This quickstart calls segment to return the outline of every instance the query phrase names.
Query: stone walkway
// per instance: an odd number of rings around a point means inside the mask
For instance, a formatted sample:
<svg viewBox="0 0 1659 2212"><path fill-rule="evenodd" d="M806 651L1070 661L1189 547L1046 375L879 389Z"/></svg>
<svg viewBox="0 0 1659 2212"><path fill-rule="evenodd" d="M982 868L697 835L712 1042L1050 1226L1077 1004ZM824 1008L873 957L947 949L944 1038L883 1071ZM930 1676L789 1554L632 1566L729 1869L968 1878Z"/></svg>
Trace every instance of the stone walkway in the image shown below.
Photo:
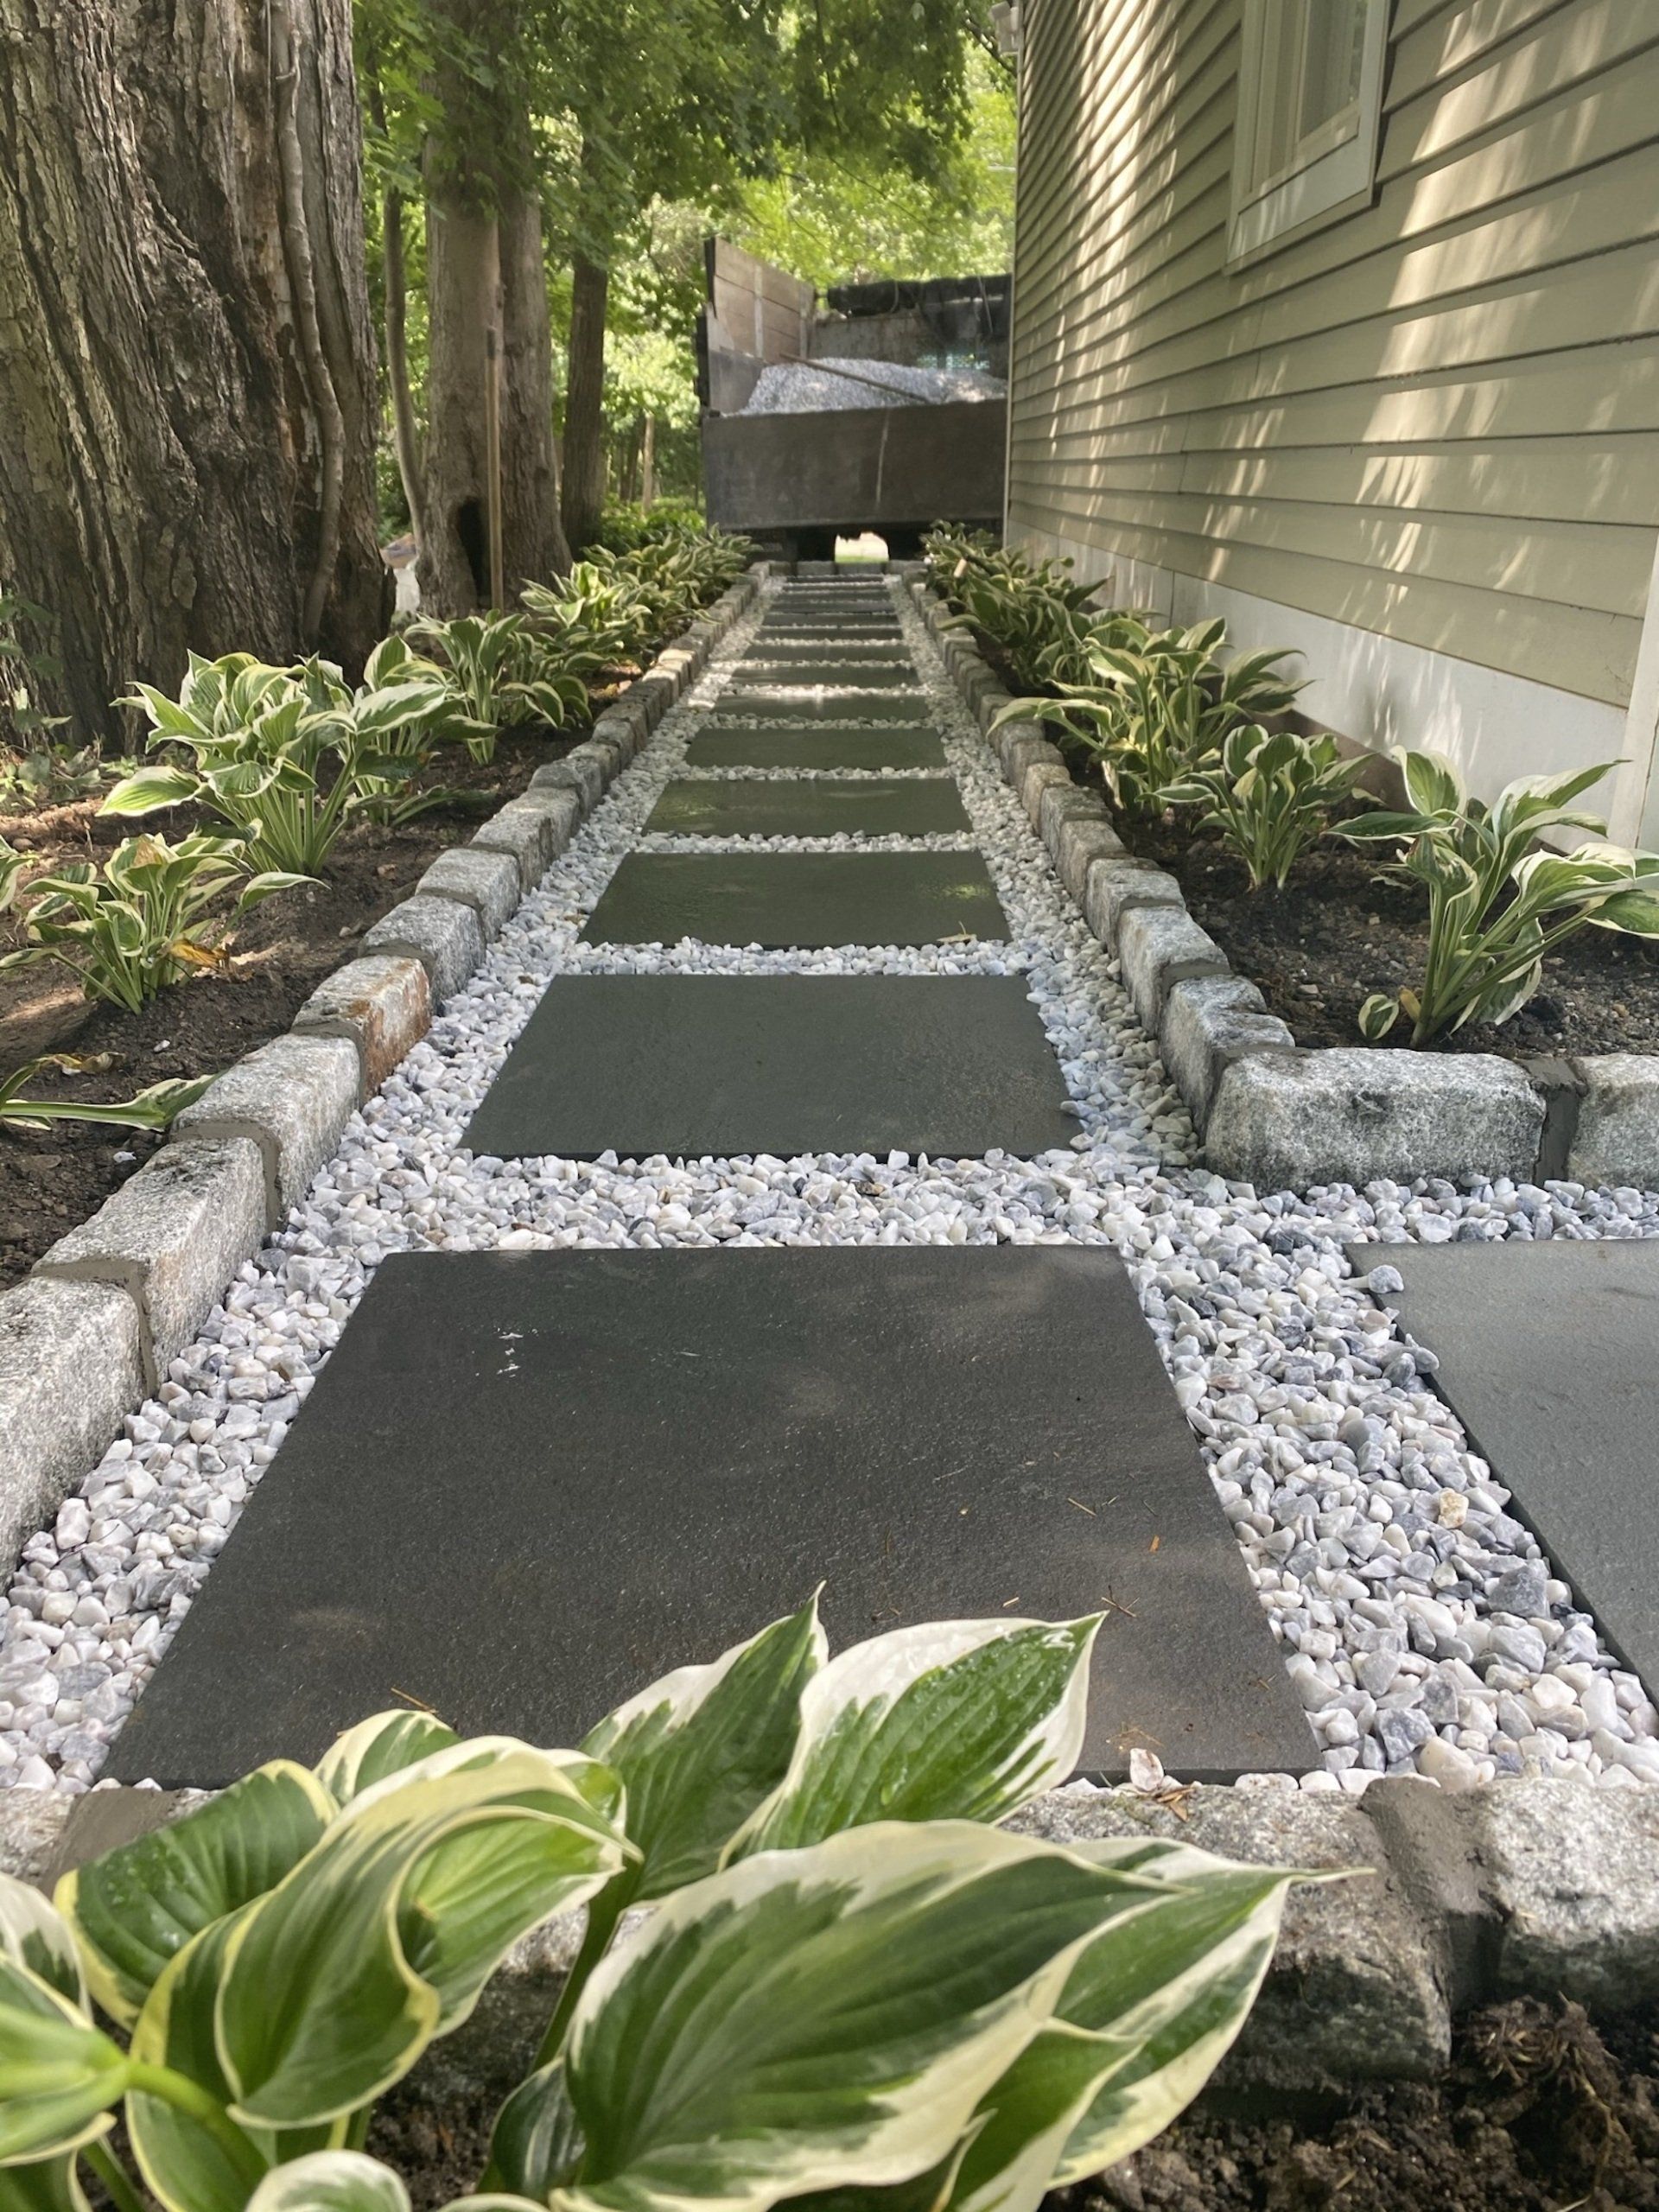
<svg viewBox="0 0 1659 2212"><path fill-rule="evenodd" d="M1432 1366L1365 1294L1343 1247L1387 1236L1648 1236L1659 1213L1640 1193L1373 1189L1262 1197L1185 1166L1192 1135L1148 1040L960 706L921 624L889 583L775 588L607 798L418 1049L353 1125L340 1155L19 1572L0 1662L0 1764L8 1780L86 1788L181 1621L185 1628L105 1771L208 1781L205 1760L296 1748L399 1691L445 1705L459 1721L569 1735L614 1693L747 1631L827 1571L836 1631L941 1611L1108 1610L1090 1764L1112 1774L1137 1743L1179 1773L1303 1768L1303 1786L1336 1788L1414 1768L1453 1783L1522 1768L1659 1779L1659 1719L1548 1564L1427 1379ZM877 1278L882 1260L785 1248L959 1246L960 1277ZM278 1461L289 1425L343 1328L346 1345ZM207 1573L251 1493L256 1501L223 1568ZM742 1362L773 1315L772 1358Z"/></svg>

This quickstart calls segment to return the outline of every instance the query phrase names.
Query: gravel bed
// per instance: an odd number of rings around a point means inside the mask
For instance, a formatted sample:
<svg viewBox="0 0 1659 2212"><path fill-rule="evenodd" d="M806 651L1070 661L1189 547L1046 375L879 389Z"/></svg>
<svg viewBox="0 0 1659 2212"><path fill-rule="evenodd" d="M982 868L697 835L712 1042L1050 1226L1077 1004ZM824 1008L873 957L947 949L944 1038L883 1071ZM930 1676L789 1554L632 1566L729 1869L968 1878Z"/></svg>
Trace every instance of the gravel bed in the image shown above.
<svg viewBox="0 0 1659 2212"><path fill-rule="evenodd" d="M579 928L651 810L758 627L763 598L495 943L483 967L348 1130L339 1154L76 1496L27 1548L0 1638L0 1783L84 1789L282 1439L374 1268L391 1250L741 1244L1109 1242L1122 1254L1324 1749L1309 1773L1276 1786L1357 1789L1378 1773L1419 1771L1454 1787L1519 1770L1587 1775L1615 1786L1659 1779L1659 1717L1558 1581L1429 1382L1433 1366L1348 1273L1348 1241L1659 1235L1659 1198L1649 1193L1437 1183L1261 1196L1192 1166L1192 1128L1149 1040L966 714L922 623L900 598L905 631L1013 934L1008 943L779 953L730 948L579 945ZM1033 1159L815 1154L693 1161L474 1159L459 1142L472 1113L553 973L1020 973L1060 1058L1079 1128L1071 1148Z"/></svg>
<svg viewBox="0 0 1659 2212"><path fill-rule="evenodd" d="M1006 383L986 372L970 369L940 369L863 358L823 356L815 362L772 364L763 369L742 411L745 415L828 411L925 403L995 399L1006 396Z"/></svg>

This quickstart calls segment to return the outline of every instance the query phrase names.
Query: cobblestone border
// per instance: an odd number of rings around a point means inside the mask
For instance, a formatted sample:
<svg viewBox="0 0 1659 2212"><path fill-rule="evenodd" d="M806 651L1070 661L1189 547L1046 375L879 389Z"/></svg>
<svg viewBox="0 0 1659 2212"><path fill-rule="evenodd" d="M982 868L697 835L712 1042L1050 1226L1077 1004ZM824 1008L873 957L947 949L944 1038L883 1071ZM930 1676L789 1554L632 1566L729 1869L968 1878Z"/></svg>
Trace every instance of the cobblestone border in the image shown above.
<svg viewBox="0 0 1659 2212"><path fill-rule="evenodd" d="M1659 2001L1659 1791L1606 1791L1577 1782L1514 1778L1453 1796L1420 1778L1379 1779L1361 1796L1245 1787L1196 1787L1157 1796L1065 1789L1040 1799L1009 1825L1060 1844L1139 1834L1163 1836L1245 1861L1347 1877L1292 1891L1274 1963L1250 2021L1218 2078L1219 2085L1283 2091L1351 2090L1379 2082L1431 2078L1446 2063L1457 2012L1516 1994L1572 1998L1605 2012ZM527 2069L580 1935L579 1914L549 1921L515 1947L467 2025L428 2056L420 2076L429 2094L502 2094ZM15 1789L0 1795L0 1869L49 1889L61 1872L202 1802L201 1794L119 1789L79 1796Z"/></svg>
<svg viewBox="0 0 1659 2212"><path fill-rule="evenodd" d="M1659 1187L1659 1056L1622 1053L1519 1062L1482 1052L1423 1054L1364 1046L1306 1049L1191 915L1175 877L1125 851L1101 797L1072 783L1061 755L1035 721L1013 721L989 741L1092 931L1121 963L1123 982L1191 1113L1211 1166L1224 1177L1273 1191L1441 1175L1650 1189ZM983 732L1012 700L919 567L905 569L905 582Z"/></svg>
<svg viewBox="0 0 1659 2212"><path fill-rule="evenodd" d="M756 595L767 569L751 569L662 652L569 754L537 770L525 793L503 805L469 842L441 853L408 897L365 932L359 952L319 985L285 1033L239 1058L175 1122L168 1142L87 1220L50 1248L24 1281L0 1297L0 1558L10 1573L30 1534L52 1522L60 1505L140 1405L339 1142L349 1118L425 1034L441 1002L467 982L496 935Z"/></svg>

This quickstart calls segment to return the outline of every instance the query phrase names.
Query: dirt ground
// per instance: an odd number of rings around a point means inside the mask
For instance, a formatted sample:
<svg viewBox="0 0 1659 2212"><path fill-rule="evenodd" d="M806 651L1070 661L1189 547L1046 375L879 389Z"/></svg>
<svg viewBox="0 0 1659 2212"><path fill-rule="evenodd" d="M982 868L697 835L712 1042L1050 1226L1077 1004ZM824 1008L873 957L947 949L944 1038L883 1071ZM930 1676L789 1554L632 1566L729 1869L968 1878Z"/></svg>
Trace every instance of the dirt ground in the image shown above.
<svg viewBox="0 0 1659 2212"><path fill-rule="evenodd" d="M1459 2030L1452 2069L1441 2082L1378 2090L1319 2117L1267 2114L1242 2119L1195 2108L1144 2151L1098 2181L1051 2196L1044 2212L1655 2212L1659 2206L1659 2011L1592 2024L1580 2007L1521 2000L1469 2016ZM417 2095L393 2093L375 2119L367 2148L405 2174L417 2212L432 2212L475 2184L486 2160L491 2113L485 2103L437 2112Z"/></svg>
<svg viewBox="0 0 1659 2212"><path fill-rule="evenodd" d="M524 790L537 766L567 752L586 729L550 734L528 730L504 734L492 763L475 764L459 748L447 751L430 779L456 791L458 798L398 829L365 824L347 831L331 854L325 881L282 893L253 910L235 935L226 973L202 973L162 992L139 1014L87 1003L65 969L45 961L0 978L0 1073L48 1051L111 1057L107 1072L42 1076L29 1084L30 1096L118 1100L162 1079L216 1071L283 1031L321 978L350 956L353 941L404 897L439 850L470 837L486 814ZM0 1129L0 1289L20 1281L50 1244L90 1214L164 1139L148 1133L60 1122L41 1134ZM141 825L98 818L96 800L0 821L0 836L40 860L42 869L93 858ZM199 823L183 807L151 820L172 841ZM15 913L0 926L0 950L21 941Z"/></svg>

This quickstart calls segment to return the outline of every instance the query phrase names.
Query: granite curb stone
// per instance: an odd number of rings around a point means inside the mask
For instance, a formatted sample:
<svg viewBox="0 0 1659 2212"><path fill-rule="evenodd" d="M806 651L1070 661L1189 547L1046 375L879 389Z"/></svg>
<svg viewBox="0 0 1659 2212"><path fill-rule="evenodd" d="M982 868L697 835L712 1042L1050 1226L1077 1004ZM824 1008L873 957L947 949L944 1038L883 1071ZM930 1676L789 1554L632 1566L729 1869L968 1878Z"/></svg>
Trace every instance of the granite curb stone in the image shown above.
<svg viewBox="0 0 1659 2212"><path fill-rule="evenodd" d="M1123 912L1118 923L1117 950L1124 985L1148 1034L1157 1037L1168 992L1179 983L1198 978L1226 976L1230 972L1224 952L1181 905L1138 905Z"/></svg>
<svg viewBox="0 0 1659 2212"><path fill-rule="evenodd" d="M64 1498L118 1433L124 1414L143 1395L145 1381L138 1306L124 1288L101 1282L57 1281L32 1276L0 1297L0 1554L10 1571L28 1539L53 1518Z"/></svg>
<svg viewBox="0 0 1659 2212"><path fill-rule="evenodd" d="M243 1056L173 1122L172 1138L247 1138L257 1145L264 1160L268 1228L276 1229L333 1152L359 1103L359 1065L356 1046L347 1039L289 1033Z"/></svg>
<svg viewBox="0 0 1659 2212"><path fill-rule="evenodd" d="M566 790L575 791L584 817L597 804L607 785L606 768L611 758L607 748L602 759L588 753L580 757L574 752L556 761L545 764L533 772L527 790L533 794Z"/></svg>
<svg viewBox="0 0 1659 2212"><path fill-rule="evenodd" d="M1082 907L1090 869L1096 861L1116 860L1126 856L1124 848L1108 820L1070 815L1060 822L1052 855L1061 879L1076 903Z"/></svg>
<svg viewBox="0 0 1659 2212"><path fill-rule="evenodd" d="M1376 1048L1355 1047L1246 1056L1224 1069L1205 1133L1208 1163L1223 1176L1274 1190L1388 1179L1408 1183L1423 1173L1530 1179L1537 1157L1545 1107L1537 1089L1513 1062L1485 1054L1427 1055Z"/></svg>
<svg viewBox="0 0 1659 2212"><path fill-rule="evenodd" d="M1588 1185L1632 1185L1643 1189L1659 1188L1659 1055L1618 1053L1578 1057L1570 1063L1581 1085L1576 1123L1567 1156L1566 1179Z"/></svg>
<svg viewBox="0 0 1659 2212"><path fill-rule="evenodd" d="M486 931L476 908L451 897L417 893L387 912L360 940L365 951L388 953L418 958L428 971L435 1003L442 1001L461 988L482 962Z"/></svg>
<svg viewBox="0 0 1659 2212"><path fill-rule="evenodd" d="M1095 860L1087 870L1082 902L1084 916L1090 931L1109 951L1116 952L1121 920L1128 912L1139 907L1154 906L1185 911L1185 900L1177 880L1154 864L1128 855Z"/></svg>
<svg viewBox="0 0 1659 2212"><path fill-rule="evenodd" d="M1258 987L1235 974L1218 974L1181 980L1167 991L1160 1022L1160 1050L1167 1071L1202 1128L1207 1121L1217 1086L1226 1066L1249 1053L1296 1049L1289 1027L1268 1011Z"/></svg>
<svg viewBox="0 0 1659 2212"><path fill-rule="evenodd" d="M1062 763L1052 763L1039 758L1027 761L1015 789L1033 828L1040 830L1043 804L1049 793L1071 788L1071 774Z"/></svg>
<svg viewBox="0 0 1659 2212"><path fill-rule="evenodd" d="M157 1387L172 1359L188 1344L238 1268L257 1251L267 1232L266 1161L259 1146L248 1137L194 1137L165 1145L86 1222L48 1249L34 1272L43 1280L103 1282L127 1292L138 1306L145 1376L149 1389Z"/></svg>
<svg viewBox="0 0 1659 2212"><path fill-rule="evenodd" d="M346 1038L354 1045L359 1062L359 1101L373 1093L430 1027L433 1007L431 985L424 965L413 956L372 955L351 960L324 980L299 1009L292 1027L295 1034Z"/></svg>
<svg viewBox="0 0 1659 2212"><path fill-rule="evenodd" d="M474 847L454 847L439 855L420 878L415 896L435 896L453 899L472 907L478 915L486 938L494 937L516 910L523 893L519 868L515 857Z"/></svg>

